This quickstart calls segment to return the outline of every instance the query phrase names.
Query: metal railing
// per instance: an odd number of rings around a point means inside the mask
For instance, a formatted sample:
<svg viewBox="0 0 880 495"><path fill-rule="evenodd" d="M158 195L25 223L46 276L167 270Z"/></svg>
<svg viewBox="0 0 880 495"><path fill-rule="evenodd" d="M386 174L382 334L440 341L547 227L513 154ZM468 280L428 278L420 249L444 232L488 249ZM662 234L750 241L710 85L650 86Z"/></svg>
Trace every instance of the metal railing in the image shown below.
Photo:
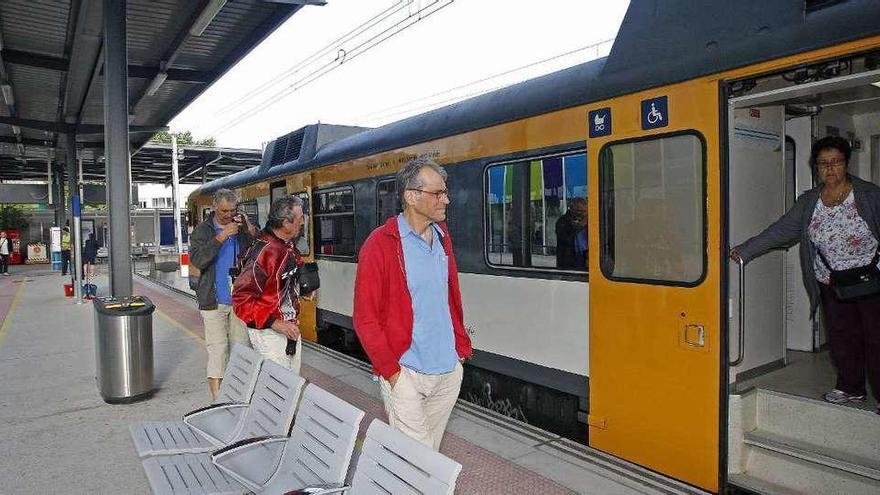
<svg viewBox="0 0 880 495"><path fill-rule="evenodd" d="M730 362L730 366L737 366L743 361L745 348L745 319L746 315L745 302L745 286L746 282L745 275L745 264L740 256L736 261L739 266L739 337L737 358Z"/></svg>

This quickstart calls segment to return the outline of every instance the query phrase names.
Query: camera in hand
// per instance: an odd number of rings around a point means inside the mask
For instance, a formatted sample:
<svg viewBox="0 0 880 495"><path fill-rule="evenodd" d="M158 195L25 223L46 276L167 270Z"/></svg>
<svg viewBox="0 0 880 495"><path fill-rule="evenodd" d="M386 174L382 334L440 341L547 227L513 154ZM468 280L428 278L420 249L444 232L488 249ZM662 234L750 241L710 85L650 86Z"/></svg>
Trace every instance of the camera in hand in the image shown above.
<svg viewBox="0 0 880 495"><path fill-rule="evenodd" d="M296 354L296 350L297 340L288 339L287 342L285 351L287 355L291 355L291 356Z"/></svg>

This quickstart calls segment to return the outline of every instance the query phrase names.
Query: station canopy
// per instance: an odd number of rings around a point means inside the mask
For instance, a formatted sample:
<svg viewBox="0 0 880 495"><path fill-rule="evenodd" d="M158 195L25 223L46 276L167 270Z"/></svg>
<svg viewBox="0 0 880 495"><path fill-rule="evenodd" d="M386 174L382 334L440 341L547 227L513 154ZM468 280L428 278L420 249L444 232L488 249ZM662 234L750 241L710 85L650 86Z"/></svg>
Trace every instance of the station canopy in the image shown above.
<svg viewBox="0 0 880 495"><path fill-rule="evenodd" d="M75 135L83 164L83 180L104 180L103 43L103 0L5 0L0 3L0 180L46 180L49 162L64 163L68 136ZM324 5L325 0L127 0L127 26L129 115L133 182L171 182L171 145L146 144L153 134L164 129L173 118L281 24L306 5ZM260 164L260 150L223 149L184 145L180 163L181 182L198 183Z"/></svg>

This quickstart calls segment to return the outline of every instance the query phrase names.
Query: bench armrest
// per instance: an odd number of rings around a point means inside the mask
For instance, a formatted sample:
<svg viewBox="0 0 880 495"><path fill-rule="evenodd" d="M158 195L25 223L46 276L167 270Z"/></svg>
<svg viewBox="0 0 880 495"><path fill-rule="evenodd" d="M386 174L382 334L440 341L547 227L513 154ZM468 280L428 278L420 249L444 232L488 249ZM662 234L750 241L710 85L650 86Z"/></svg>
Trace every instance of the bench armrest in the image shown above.
<svg viewBox="0 0 880 495"><path fill-rule="evenodd" d="M211 454L211 459L214 465L223 472L244 485L251 491L260 492L276 472L281 461L288 437L284 436L264 436L241 440L229 446L219 449Z"/></svg>
<svg viewBox="0 0 880 495"><path fill-rule="evenodd" d="M285 495L322 495L339 494L347 492L351 487L342 483L329 483L331 484L315 485L311 485L311 486L286 492Z"/></svg>
<svg viewBox="0 0 880 495"><path fill-rule="evenodd" d="M232 402L225 403L221 403L213 404L200 408L196 409L183 415L184 422L189 417L212 411L218 409L223 409L228 408L234 406L247 406L247 404L236 403Z"/></svg>
<svg viewBox="0 0 880 495"><path fill-rule="evenodd" d="M183 422L188 426L196 430L219 445L223 445L233 440L232 436L248 408L248 404L230 403L223 403L210 406L193 411L184 415Z"/></svg>

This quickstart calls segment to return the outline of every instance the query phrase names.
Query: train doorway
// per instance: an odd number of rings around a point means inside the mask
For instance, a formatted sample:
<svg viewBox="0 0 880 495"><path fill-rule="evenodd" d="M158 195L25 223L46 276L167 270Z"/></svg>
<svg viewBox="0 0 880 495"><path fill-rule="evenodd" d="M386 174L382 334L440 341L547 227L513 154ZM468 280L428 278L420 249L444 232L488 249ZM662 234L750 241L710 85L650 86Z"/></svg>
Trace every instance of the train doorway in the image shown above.
<svg viewBox="0 0 880 495"><path fill-rule="evenodd" d="M797 493L831 493L843 490L847 493L875 493L880 487L879 415L873 413L877 406L869 393L866 401L836 405L822 400L824 394L835 388L836 373L830 357L828 339L821 310L811 320L810 305L804 285L797 245L777 249L751 261L745 267L745 285L741 287L740 266L730 262L727 306L729 319L729 382L728 469L730 482L761 493L784 488ZM729 240L732 247L761 232L789 210L798 196L819 183L809 159L812 142L828 135L844 137L853 148L848 174L870 182L880 183L872 157L870 137L880 130L880 90L871 84L880 80L880 70L857 73L859 61L849 61L851 70L825 79L791 84L790 74L769 77L755 83L772 89L759 94L731 97L728 107L728 155Z"/></svg>

